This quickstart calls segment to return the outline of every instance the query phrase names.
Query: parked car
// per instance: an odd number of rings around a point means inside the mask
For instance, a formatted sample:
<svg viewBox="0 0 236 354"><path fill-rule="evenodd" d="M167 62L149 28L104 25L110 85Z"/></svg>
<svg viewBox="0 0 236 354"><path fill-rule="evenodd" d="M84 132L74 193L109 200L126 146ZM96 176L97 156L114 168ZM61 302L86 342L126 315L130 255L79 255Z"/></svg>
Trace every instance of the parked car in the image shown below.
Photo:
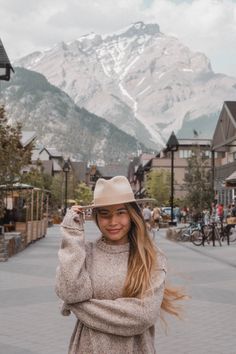
<svg viewBox="0 0 236 354"><path fill-rule="evenodd" d="M168 207L162 207L161 210L161 215L164 221L166 218L166 220L169 221L171 220L171 207L167 206ZM176 222L177 222L177 220L175 216L175 213L174 216L173 221Z"/></svg>

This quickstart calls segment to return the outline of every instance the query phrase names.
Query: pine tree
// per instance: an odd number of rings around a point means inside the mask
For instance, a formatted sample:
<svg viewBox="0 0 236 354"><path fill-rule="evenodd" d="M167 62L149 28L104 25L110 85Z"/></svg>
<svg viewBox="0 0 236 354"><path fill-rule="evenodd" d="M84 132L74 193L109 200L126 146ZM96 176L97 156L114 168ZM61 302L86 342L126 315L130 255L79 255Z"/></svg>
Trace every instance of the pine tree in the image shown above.
<svg viewBox="0 0 236 354"><path fill-rule="evenodd" d="M78 204L85 205L87 205L91 203L92 199L92 192L90 188L83 182L82 182L78 184L76 189L75 190L75 198Z"/></svg>
<svg viewBox="0 0 236 354"><path fill-rule="evenodd" d="M145 188L149 197L156 199L158 203L158 205L166 205L169 203L170 191L170 172L163 169L162 170L156 171L154 170L149 173L148 176L147 180L145 184Z"/></svg>
<svg viewBox="0 0 236 354"><path fill-rule="evenodd" d="M199 148L197 148L192 151L192 156L188 159L188 163L187 172L185 175L185 189L187 192L186 200L187 204L190 208L194 208L196 211L201 212L205 208L210 208L213 196L214 195L212 190L211 181L211 171L209 167L209 159L204 158L201 154Z"/></svg>
<svg viewBox="0 0 236 354"><path fill-rule="evenodd" d="M20 122L13 126L9 124L7 120L4 107L0 105L0 167L0 185L5 185L11 187L13 183L20 181L21 172L22 168L30 163L33 145L31 144L24 148L21 143L21 136L22 138L21 127L22 129ZM3 201L0 195L0 215L3 208Z"/></svg>

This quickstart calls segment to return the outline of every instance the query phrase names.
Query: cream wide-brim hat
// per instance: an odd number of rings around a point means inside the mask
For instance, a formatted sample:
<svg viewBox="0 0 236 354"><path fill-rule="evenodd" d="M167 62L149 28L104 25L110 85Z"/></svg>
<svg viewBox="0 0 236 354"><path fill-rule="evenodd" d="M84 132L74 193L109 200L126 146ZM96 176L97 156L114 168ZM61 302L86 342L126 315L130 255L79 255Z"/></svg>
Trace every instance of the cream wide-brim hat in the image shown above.
<svg viewBox="0 0 236 354"><path fill-rule="evenodd" d="M92 204L87 206L82 206L82 208L94 208L113 205L126 203L133 202L137 202L134 196L134 194L130 184L128 180L125 176L116 176L108 180L101 178L98 179L95 186L93 200Z"/></svg>

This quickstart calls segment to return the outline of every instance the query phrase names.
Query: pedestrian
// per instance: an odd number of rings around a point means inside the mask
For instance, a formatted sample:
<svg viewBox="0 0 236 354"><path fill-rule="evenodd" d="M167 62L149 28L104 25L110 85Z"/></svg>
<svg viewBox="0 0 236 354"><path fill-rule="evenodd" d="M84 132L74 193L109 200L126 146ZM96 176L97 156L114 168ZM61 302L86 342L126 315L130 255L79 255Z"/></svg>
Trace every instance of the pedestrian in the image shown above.
<svg viewBox="0 0 236 354"><path fill-rule="evenodd" d="M157 206L153 208L152 215L152 220L153 228L157 230L159 230L160 224L161 215L161 211L159 207L158 208Z"/></svg>
<svg viewBox="0 0 236 354"><path fill-rule="evenodd" d="M185 205L181 211L181 223L186 223L187 222L187 218L188 210L186 206Z"/></svg>
<svg viewBox="0 0 236 354"><path fill-rule="evenodd" d="M204 225L208 225L210 221L210 210L206 208L203 210L203 219Z"/></svg>
<svg viewBox="0 0 236 354"><path fill-rule="evenodd" d="M231 215L232 217L236 217L236 207L234 203L232 205L231 211Z"/></svg>
<svg viewBox="0 0 236 354"><path fill-rule="evenodd" d="M181 217L180 207L179 206L175 206L174 211L174 215L177 221L177 223L180 223Z"/></svg>
<svg viewBox="0 0 236 354"><path fill-rule="evenodd" d="M173 315L180 315L174 301L183 297L182 293L177 289L170 288L165 285L167 266L166 258L163 252L155 246L150 237L141 211L135 200L132 189L125 176L117 176L109 180L98 179L94 192L94 200L92 208L93 217L101 232L101 237L94 242L84 242L84 235L83 220L81 216L82 207L74 206L68 211L62 223L63 240L59 254L59 264L57 269L55 290L57 294L64 302L61 313L68 316L71 312L78 318L69 346L69 354L121 354L142 353L149 354L156 353L154 345L154 327L162 309Z"/></svg>
<svg viewBox="0 0 236 354"><path fill-rule="evenodd" d="M221 203L220 202L217 206L217 216L219 220L222 224L223 221L224 215L224 205Z"/></svg>
<svg viewBox="0 0 236 354"><path fill-rule="evenodd" d="M151 231L151 226L152 212L148 204L146 204L143 209L142 212L143 217L147 226L148 230Z"/></svg>

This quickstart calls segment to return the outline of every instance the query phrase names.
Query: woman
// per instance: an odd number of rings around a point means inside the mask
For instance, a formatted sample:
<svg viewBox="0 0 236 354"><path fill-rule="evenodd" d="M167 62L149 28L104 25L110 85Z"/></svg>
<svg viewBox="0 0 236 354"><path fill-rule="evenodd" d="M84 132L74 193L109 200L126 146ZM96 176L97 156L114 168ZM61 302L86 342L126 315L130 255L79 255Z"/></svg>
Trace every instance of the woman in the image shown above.
<svg viewBox="0 0 236 354"><path fill-rule="evenodd" d="M179 315L172 301L183 296L176 291L165 288L165 281L167 268L165 255L155 247L148 234L142 214L135 200L133 192L127 179L122 176L117 176L109 180L99 179L96 184L94 192L93 215L102 235L95 243L84 243L83 223L81 216L81 207L75 206L67 212L62 224L62 230L64 235L59 255L59 264L56 277L56 293L64 302L62 312L65 316L71 312L78 318L69 347L69 354L118 354L141 353L150 354L155 353L154 342L154 325L160 314L160 307L172 314Z"/></svg>

